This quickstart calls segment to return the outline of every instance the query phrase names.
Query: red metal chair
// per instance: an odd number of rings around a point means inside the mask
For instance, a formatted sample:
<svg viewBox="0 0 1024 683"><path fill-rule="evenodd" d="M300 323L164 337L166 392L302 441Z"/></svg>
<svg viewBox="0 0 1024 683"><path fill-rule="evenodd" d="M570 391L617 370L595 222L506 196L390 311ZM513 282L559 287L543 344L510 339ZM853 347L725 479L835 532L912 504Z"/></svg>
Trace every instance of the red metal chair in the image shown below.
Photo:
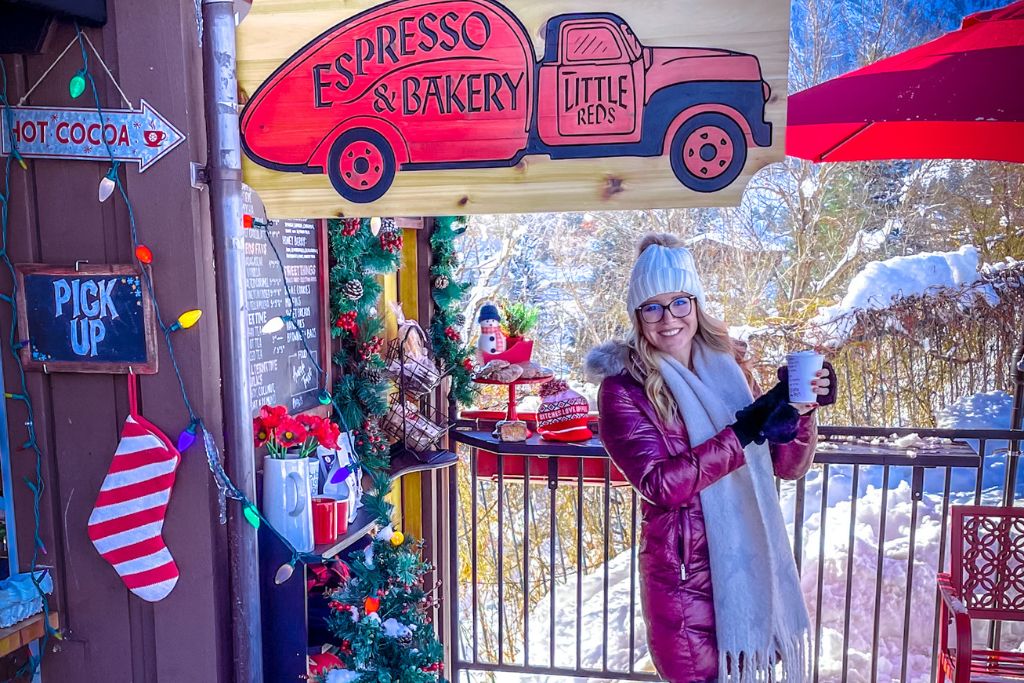
<svg viewBox="0 0 1024 683"><path fill-rule="evenodd" d="M951 572L938 574L937 584L941 605L937 682L942 683L948 679L956 683L1005 683L1024 680L1024 653L973 648L971 623L973 619L1009 621L1024 621L1024 507L953 506L952 514Z"/></svg>

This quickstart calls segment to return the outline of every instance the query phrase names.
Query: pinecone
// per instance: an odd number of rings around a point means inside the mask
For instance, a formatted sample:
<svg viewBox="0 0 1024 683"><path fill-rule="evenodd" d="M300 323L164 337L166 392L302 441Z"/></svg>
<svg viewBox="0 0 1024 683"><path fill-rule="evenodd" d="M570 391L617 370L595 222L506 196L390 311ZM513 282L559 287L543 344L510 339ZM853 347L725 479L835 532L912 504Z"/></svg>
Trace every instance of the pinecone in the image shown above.
<svg viewBox="0 0 1024 683"><path fill-rule="evenodd" d="M381 218L381 234L394 233L401 234L401 230L398 227L394 218L388 217Z"/></svg>
<svg viewBox="0 0 1024 683"><path fill-rule="evenodd" d="M453 325L458 328L464 327L466 323L466 316L461 313L457 313L453 319Z"/></svg>
<svg viewBox="0 0 1024 683"><path fill-rule="evenodd" d="M434 285L435 289L442 290L447 288L450 283L449 279L446 275L440 274L435 277L434 281Z"/></svg>
<svg viewBox="0 0 1024 683"><path fill-rule="evenodd" d="M356 301L363 297L364 287L362 282L358 280L349 280L343 284L343 293L345 297L352 301Z"/></svg>
<svg viewBox="0 0 1024 683"><path fill-rule="evenodd" d="M364 373L364 378L371 384L380 384L383 380L384 376L382 370L376 367L370 367L365 369Z"/></svg>

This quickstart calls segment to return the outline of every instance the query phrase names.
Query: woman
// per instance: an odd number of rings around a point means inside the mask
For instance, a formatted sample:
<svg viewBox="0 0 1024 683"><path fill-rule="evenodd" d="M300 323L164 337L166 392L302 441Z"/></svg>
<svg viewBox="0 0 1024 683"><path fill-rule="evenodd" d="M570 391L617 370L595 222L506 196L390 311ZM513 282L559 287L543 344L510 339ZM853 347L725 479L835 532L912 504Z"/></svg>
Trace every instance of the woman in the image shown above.
<svg viewBox="0 0 1024 683"><path fill-rule="evenodd" d="M627 291L627 304L634 330L628 342L609 342L591 351L586 362L591 374L603 378L599 394L600 436L613 461L641 494L643 521L640 555L641 594L651 655L658 672L670 683L717 681L787 681L798 683L808 680L808 620L773 478L800 479L811 465L817 433L813 404L790 404L783 381L754 401L757 388L743 360L744 350L728 336L727 327L707 314L704 292L691 255L673 236L653 234L643 238ZM822 406L835 400L835 377L830 366L811 382Z"/></svg>

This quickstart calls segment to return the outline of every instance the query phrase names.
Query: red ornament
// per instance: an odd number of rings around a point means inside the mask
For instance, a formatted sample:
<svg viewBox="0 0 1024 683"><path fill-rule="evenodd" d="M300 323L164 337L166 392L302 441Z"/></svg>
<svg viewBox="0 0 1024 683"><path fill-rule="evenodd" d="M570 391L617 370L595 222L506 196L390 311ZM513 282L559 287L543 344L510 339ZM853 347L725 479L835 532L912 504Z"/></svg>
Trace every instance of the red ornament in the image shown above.
<svg viewBox="0 0 1024 683"><path fill-rule="evenodd" d="M463 360L462 365L468 372L472 373L474 370L473 361L468 357Z"/></svg>
<svg viewBox="0 0 1024 683"><path fill-rule="evenodd" d="M368 614L374 613L378 611L380 604L380 599L373 597L367 597L364 602L364 611Z"/></svg>
<svg viewBox="0 0 1024 683"><path fill-rule="evenodd" d="M324 652L309 656L310 664L309 669L309 673L313 675L322 675L333 669L343 668L343 662L335 655L328 652Z"/></svg>

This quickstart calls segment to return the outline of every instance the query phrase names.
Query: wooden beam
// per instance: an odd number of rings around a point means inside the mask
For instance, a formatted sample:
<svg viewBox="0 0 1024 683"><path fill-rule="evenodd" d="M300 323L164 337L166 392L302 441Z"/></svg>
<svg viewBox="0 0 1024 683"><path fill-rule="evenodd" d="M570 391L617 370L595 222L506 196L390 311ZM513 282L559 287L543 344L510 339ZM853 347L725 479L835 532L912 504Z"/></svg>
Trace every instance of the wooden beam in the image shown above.
<svg viewBox="0 0 1024 683"><path fill-rule="evenodd" d="M403 232L402 260L398 275L400 300L405 318L418 320L425 331L429 331L429 320L422 319L419 315L419 305L421 294L419 286L419 273L420 265L417 233L415 229L406 228ZM400 484L402 492L403 513L402 522L404 532L416 538L422 538L423 532L422 516L421 473L413 473L402 477ZM423 296L429 296L429 292L424 292Z"/></svg>

